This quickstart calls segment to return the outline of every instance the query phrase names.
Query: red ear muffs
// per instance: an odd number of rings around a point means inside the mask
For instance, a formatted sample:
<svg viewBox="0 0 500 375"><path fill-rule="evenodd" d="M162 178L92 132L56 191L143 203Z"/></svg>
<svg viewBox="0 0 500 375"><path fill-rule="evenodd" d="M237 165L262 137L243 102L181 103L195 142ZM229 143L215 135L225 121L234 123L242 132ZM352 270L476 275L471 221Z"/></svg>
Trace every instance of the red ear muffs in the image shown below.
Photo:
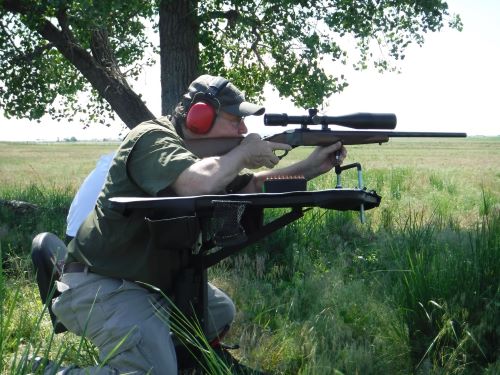
<svg viewBox="0 0 500 375"><path fill-rule="evenodd" d="M206 92L200 92L195 95L187 113L186 120L186 128L196 134L205 134L209 132L215 121L220 105L217 96L229 82L225 79L221 77L215 77L209 86Z"/></svg>
<svg viewBox="0 0 500 375"><path fill-rule="evenodd" d="M186 127L192 132L196 134L205 134L209 132L216 118L217 112L213 105L203 101L201 101L193 104L190 108L187 114L186 121Z"/></svg>

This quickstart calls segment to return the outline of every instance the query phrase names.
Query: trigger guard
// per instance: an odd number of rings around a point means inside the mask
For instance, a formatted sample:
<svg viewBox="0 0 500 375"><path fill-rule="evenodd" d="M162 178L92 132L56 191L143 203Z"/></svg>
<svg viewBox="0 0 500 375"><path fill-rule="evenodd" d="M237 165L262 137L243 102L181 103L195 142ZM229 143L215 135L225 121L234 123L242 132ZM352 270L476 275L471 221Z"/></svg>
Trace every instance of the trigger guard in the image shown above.
<svg viewBox="0 0 500 375"><path fill-rule="evenodd" d="M287 150L274 150L273 152L278 158L280 160L287 155L289 151Z"/></svg>

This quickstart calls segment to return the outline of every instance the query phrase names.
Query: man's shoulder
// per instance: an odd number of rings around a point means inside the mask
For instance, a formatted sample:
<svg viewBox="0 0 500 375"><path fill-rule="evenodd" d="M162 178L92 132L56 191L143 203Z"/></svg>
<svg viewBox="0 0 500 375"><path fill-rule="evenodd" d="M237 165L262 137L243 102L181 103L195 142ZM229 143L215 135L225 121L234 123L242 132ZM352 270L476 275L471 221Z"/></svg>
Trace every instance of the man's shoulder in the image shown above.
<svg viewBox="0 0 500 375"><path fill-rule="evenodd" d="M143 122L136 127L157 127L171 131L175 131L174 127L171 121L170 120L170 116L163 116L161 117L160 117Z"/></svg>
<svg viewBox="0 0 500 375"><path fill-rule="evenodd" d="M168 116L165 116L149 120L141 123L132 129L130 131L125 138L138 138L143 136L143 135L154 131L163 133L167 136L177 138L179 137L176 132L174 127L170 121Z"/></svg>

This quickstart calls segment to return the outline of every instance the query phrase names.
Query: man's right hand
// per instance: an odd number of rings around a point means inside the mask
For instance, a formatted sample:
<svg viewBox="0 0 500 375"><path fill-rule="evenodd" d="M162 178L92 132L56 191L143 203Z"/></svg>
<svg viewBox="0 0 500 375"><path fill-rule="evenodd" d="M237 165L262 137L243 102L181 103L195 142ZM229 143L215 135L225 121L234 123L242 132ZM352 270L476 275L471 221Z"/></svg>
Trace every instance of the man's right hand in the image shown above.
<svg viewBox="0 0 500 375"><path fill-rule="evenodd" d="M266 141L262 140L259 134L251 133L245 137L237 148L242 154L244 165L245 168L252 169L256 169L262 167L272 168L279 162L279 158L275 155L274 151L277 150L289 151L292 147L286 144Z"/></svg>

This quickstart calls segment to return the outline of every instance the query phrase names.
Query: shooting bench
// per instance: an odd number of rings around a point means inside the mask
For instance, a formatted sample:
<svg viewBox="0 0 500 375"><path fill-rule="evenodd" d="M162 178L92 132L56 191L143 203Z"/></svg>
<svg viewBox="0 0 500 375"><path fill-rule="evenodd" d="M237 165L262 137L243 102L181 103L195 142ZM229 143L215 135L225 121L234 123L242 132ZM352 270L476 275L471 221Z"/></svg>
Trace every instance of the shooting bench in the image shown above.
<svg viewBox="0 0 500 375"><path fill-rule="evenodd" d="M142 198L119 197L110 199L109 207L126 215L132 212L140 211L147 221L153 243L159 250L176 251L181 258L181 270L175 278L175 286L171 296L175 304L187 317L196 318L203 328L207 321L207 269L233 254L251 245L279 229L302 217L304 213L314 207L344 211L350 210L370 209L379 206L381 198L375 192L362 189L351 189L337 188L317 191L298 191L279 193L212 195L186 197ZM268 223L263 224L263 210L268 208L289 208L290 210ZM193 241L185 241L189 237L194 237Z"/></svg>

